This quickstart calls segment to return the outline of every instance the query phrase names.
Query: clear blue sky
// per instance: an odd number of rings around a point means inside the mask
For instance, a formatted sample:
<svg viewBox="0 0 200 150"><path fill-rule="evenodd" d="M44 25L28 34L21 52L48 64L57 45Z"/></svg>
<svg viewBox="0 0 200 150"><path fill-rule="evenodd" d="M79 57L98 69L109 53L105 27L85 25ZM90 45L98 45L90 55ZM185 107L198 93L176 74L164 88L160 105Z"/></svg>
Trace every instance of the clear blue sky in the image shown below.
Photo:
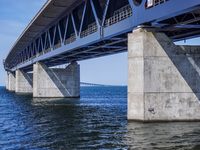
<svg viewBox="0 0 200 150"><path fill-rule="evenodd" d="M0 61L1 59L0 66L0 86L6 86L6 73L3 67L3 59L5 59L12 46L31 20L36 14L47 0L0 0ZM127 52L121 53L109 56L102 57L83 61L79 62L81 69L81 82L95 83L113 85L127 85ZM200 39L196 39L192 40L188 40L187 43L180 42L177 44L183 44L200 45Z"/></svg>

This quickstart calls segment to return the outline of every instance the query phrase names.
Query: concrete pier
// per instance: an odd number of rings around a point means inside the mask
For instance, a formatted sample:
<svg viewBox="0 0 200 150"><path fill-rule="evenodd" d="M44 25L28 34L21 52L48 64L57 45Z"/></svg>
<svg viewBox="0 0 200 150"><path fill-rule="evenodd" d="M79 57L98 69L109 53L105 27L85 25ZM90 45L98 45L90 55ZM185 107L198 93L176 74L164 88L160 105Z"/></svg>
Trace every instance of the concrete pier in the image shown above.
<svg viewBox="0 0 200 150"><path fill-rule="evenodd" d="M128 35L128 113L128 120L131 121L154 122L161 121L195 121L200 120L200 57L200 47L196 46L177 46L163 33L157 33L152 30L154 29L146 29L138 28Z"/></svg>
<svg viewBox="0 0 200 150"><path fill-rule="evenodd" d="M33 97L79 97L80 95L80 69L79 65L75 62L72 63L65 68L64 69L58 68L48 68L45 64L38 62L35 65L34 63L33 76Z"/></svg>
<svg viewBox="0 0 200 150"><path fill-rule="evenodd" d="M9 73L9 74L8 77L9 75L8 80L8 90L11 91L15 91L15 72L13 73Z"/></svg>
<svg viewBox="0 0 200 150"><path fill-rule="evenodd" d="M9 90L9 74L7 74L6 81L6 89Z"/></svg>
<svg viewBox="0 0 200 150"><path fill-rule="evenodd" d="M33 74L31 73L26 73L21 70L16 70L16 83L15 92L18 93L32 93L33 91Z"/></svg>

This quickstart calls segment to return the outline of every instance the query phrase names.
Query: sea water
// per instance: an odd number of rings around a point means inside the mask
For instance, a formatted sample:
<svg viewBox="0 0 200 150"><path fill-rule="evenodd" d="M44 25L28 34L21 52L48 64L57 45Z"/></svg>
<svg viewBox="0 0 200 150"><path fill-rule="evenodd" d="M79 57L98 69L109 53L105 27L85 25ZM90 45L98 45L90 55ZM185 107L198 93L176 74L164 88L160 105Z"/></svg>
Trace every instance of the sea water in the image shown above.
<svg viewBox="0 0 200 150"><path fill-rule="evenodd" d="M13 92L8 92L4 87L0 87L0 149L81 149L153 149L170 149L200 149L200 123L198 122L191 123L187 122L171 123L127 123L127 87L114 86L112 87L81 87L81 97L76 99L62 98L33 98L31 94L16 94Z"/></svg>

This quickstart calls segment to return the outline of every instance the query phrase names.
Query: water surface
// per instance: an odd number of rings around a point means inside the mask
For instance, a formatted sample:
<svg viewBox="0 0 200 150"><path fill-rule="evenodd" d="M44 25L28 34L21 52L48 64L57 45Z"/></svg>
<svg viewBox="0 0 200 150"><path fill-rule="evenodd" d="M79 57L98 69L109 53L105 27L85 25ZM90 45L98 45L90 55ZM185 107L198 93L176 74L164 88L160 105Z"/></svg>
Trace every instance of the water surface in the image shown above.
<svg viewBox="0 0 200 150"><path fill-rule="evenodd" d="M200 149L200 123L150 123L146 124L138 123L127 123L127 87L81 87L81 98L75 99L56 99L52 98L48 99L34 98L29 94L21 95L6 91L5 87L0 87L0 149L88 149L165 149Z"/></svg>

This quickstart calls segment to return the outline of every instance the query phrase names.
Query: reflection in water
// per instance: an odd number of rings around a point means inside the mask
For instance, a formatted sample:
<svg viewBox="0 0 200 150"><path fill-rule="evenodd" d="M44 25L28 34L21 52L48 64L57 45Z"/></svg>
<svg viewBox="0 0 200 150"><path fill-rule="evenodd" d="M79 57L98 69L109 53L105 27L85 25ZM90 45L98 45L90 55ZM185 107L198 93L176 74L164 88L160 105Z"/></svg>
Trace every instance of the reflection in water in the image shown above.
<svg viewBox="0 0 200 150"><path fill-rule="evenodd" d="M200 147L200 137L200 123L183 122L180 122L176 123L148 123L144 124L140 123L128 123L127 128L127 132L125 136L126 137L124 142L128 145L129 145L131 149L143 148L144 149L199 149Z"/></svg>
<svg viewBox="0 0 200 150"><path fill-rule="evenodd" d="M75 103L78 103L79 99L80 98L32 98L31 103L31 105L35 106L39 106L39 105L43 106L47 105L51 106L49 105L55 105L53 106L58 105L63 105L61 106L67 105L71 105Z"/></svg>
<svg viewBox="0 0 200 150"><path fill-rule="evenodd" d="M191 148L198 149L200 141L200 123L155 123L151 124L133 123L127 123L126 117L127 97L127 87L87 87L81 88L81 98L76 99L62 98L58 99L42 98L32 98L31 94L25 95L5 91L5 87L0 87L0 149L88 149L168 149L189 149Z"/></svg>

